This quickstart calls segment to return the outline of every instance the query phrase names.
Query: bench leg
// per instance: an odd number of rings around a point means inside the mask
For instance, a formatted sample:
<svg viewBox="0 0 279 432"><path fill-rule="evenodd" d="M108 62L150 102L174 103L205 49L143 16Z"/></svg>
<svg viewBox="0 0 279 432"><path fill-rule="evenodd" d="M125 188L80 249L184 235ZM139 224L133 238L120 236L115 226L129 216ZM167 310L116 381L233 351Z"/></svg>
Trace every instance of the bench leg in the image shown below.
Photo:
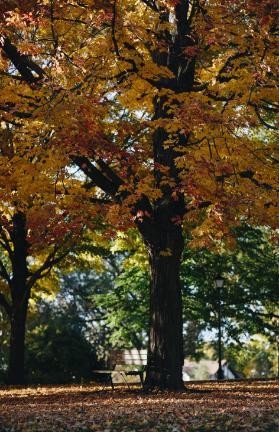
<svg viewBox="0 0 279 432"><path fill-rule="evenodd" d="M125 382L129 389L130 389L130 386L126 378L126 376L125 372L120 372L120 374L122 377L124 382Z"/></svg>
<svg viewBox="0 0 279 432"><path fill-rule="evenodd" d="M112 378L112 374L109 374L109 383L112 388L112 390L114 390L114 386ZM105 383L102 388L101 390L102 392L105 388L106 387L106 383Z"/></svg>
<svg viewBox="0 0 279 432"><path fill-rule="evenodd" d="M112 374L110 374L110 381L112 389L113 390L114 390L114 386L112 376Z"/></svg>

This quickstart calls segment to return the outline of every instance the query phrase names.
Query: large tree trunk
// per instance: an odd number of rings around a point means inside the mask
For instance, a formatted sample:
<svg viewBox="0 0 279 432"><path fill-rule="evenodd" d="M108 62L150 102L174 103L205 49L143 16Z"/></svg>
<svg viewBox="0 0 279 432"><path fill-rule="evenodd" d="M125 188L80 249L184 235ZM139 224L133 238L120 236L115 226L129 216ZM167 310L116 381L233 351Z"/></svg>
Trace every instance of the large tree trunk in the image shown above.
<svg viewBox="0 0 279 432"><path fill-rule="evenodd" d="M11 233L11 237L14 248L12 263L13 275L11 283L11 295L12 299L11 312L11 330L10 345L9 366L8 375L9 383L14 384L20 384L24 383L24 362L25 340L25 331L27 314L29 297L30 297L30 290L27 285L28 270L27 267L27 254L28 248L26 224L26 219L24 214L18 211L13 218L13 229Z"/></svg>
<svg viewBox="0 0 279 432"><path fill-rule="evenodd" d="M182 315L182 311L181 288L179 274L181 256L183 249L183 238L180 226L173 225L173 229L162 230L155 236L153 245L149 245L150 262L152 278L150 292L150 326L147 371L145 386L149 388L171 389L176 390L183 388L182 374L183 356Z"/></svg>
<svg viewBox="0 0 279 432"><path fill-rule="evenodd" d="M9 364L8 379L10 384L24 384L24 364L25 342L25 334L27 311L27 304L25 301L24 304L18 309L13 310L11 318L11 330L10 341Z"/></svg>
<svg viewBox="0 0 279 432"><path fill-rule="evenodd" d="M182 306L180 279L180 262L184 244L182 233L181 222L186 212L184 198L184 191L181 187L180 171L176 164L176 158L182 155L176 147L185 148L187 144L189 136L184 133L170 134L164 124L169 125L173 119L173 109L176 103L174 99L169 102L168 97L160 95L160 89L166 89L178 94L191 91L194 81L195 58L187 58L184 51L186 47L194 45L187 20L187 16L190 2L186 1L179 1L175 7L176 31L172 34L163 30L157 34L159 44L163 41L169 49L165 50L157 49L151 54L156 65L168 68L174 75L169 78L163 77L157 81L158 94L153 99L154 110L153 121L159 120L159 126L154 130L153 139L154 174L155 185L161 191L161 196L154 204L151 212L147 210L147 214L151 213L150 219L144 217L142 226L138 225L149 251L152 278L150 296L150 328L146 386L152 388L157 387L163 389L183 389L182 375L183 357ZM161 23L169 24L172 18L168 9L162 8L159 13Z"/></svg>

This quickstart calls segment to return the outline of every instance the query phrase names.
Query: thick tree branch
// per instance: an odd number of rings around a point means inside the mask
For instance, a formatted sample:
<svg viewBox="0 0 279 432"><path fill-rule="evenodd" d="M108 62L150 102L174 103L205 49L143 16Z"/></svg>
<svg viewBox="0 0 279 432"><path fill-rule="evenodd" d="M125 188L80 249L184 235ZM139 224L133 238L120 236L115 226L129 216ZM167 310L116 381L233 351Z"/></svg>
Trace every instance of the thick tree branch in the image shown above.
<svg viewBox="0 0 279 432"><path fill-rule="evenodd" d="M20 53L20 52L15 45L13 45L8 37L5 37L2 46L3 51L10 60L14 65L22 77L26 82L30 84L35 83L42 79L45 74L43 69L37 64L28 56Z"/></svg>
<svg viewBox="0 0 279 432"><path fill-rule="evenodd" d="M157 5L155 0L141 0L143 3L154 11L157 12L159 11L159 7Z"/></svg>
<svg viewBox="0 0 279 432"><path fill-rule="evenodd" d="M272 185L262 182L261 182L254 178L255 172L254 172L250 170L245 170L247 171L242 171L236 174L240 177L246 179L248 179L257 186L263 188L267 190L276 190ZM229 174L230 173L226 173L219 176L215 176L215 178L217 182L224 181L225 179L235 175L235 173Z"/></svg>
<svg viewBox="0 0 279 432"><path fill-rule="evenodd" d="M189 30L189 26L187 18L189 7L189 0L181 0L176 4L175 9L175 13L177 24L177 28L178 34L180 38L184 38Z"/></svg>
<svg viewBox="0 0 279 432"><path fill-rule="evenodd" d="M124 183L122 179L116 174L108 164L101 159L97 159L96 161L99 166L102 173L111 181L116 185L118 186L118 188Z"/></svg>
<svg viewBox="0 0 279 432"><path fill-rule="evenodd" d="M13 116L24 119L25 118L31 118L32 114L27 112L21 112L16 110L16 108L15 104L9 103L8 103L4 105L0 105L0 110L5 112L13 114Z"/></svg>
<svg viewBox="0 0 279 432"><path fill-rule="evenodd" d="M246 51L242 52L237 52L228 57L221 69L219 71L218 76L217 74L216 80L222 83L223 82L227 82L238 77L235 76L225 76L222 74L228 73L228 72L230 69L234 60L236 60L240 58L249 56L249 53L247 49Z"/></svg>
<svg viewBox="0 0 279 432"><path fill-rule="evenodd" d="M92 181L92 182L106 193L115 198L119 187L121 183L119 183L120 179L116 184L109 178L105 176L103 172L98 169L91 163L89 159L83 156L72 156L72 160ZM100 166L100 159L98 162ZM106 165L106 170L108 167Z"/></svg>
<svg viewBox="0 0 279 432"><path fill-rule="evenodd" d="M95 204L113 204L113 201L108 199L103 198L99 198L94 197L90 198L90 202L94 203ZM90 184L93 185L90 187L94 186L94 184Z"/></svg>
<svg viewBox="0 0 279 432"><path fill-rule="evenodd" d="M259 182L258 180L254 178L255 173L252 171L248 170L246 171L240 172L238 175L242 178L246 178L250 180L252 182L257 186L263 188L267 190L273 190L274 188L270 185L266 183Z"/></svg>

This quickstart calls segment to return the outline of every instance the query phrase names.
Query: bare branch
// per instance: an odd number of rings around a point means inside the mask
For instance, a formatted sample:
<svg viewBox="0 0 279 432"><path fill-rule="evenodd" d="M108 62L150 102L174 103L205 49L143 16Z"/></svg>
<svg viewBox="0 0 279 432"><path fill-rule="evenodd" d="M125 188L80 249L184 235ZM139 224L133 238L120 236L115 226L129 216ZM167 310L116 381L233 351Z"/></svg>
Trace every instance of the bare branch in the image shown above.
<svg viewBox="0 0 279 432"><path fill-rule="evenodd" d="M11 282L11 279L7 270L4 264L0 258L0 276L2 276L5 281L6 279L6 283L7 281L10 286Z"/></svg>
<svg viewBox="0 0 279 432"><path fill-rule="evenodd" d="M12 312L12 308L10 304L6 298L3 293L0 293L0 304L4 309L9 317L10 317Z"/></svg>
<svg viewBox="0 0 279 432"><path fill-rule="evenodd" d="M33 273L31 273L30 277L27 283L27 288L30 290L35 283L40 279L44 277L48 274L49 274L53 267L60 262L67 256L69 252L68 250L57 257L56 255L60 247L56 247L53 252L49 254L49 255L45 261L41 266L39 269L38 269Z"/></svg>
<svg viewBox="0 0 279 432"><path fill-rule="evenodd" d="M4 230L2 226L0 224L0 244L2 245L3 249L7 251L9 255L10 258L14 257L13 256L13 252L11 247L10 244L8 237L6 235Z"/></svg>
<svg viewBox="0 0 279 432"><path fill-rule="evenodd" d="M271 125L264 120L261 115L259 111L259 108L258 107L253 105L254 107L255 112L257 116L257 117L262 125L269 129L275 130L279 129L275 126Z"/></svg>
<svg viewBox="0 0 279 432"><path fill-rule="evenodd" d="M241 178L248 179L257 186L263 188L267 190L277 190L272 185L258 181L255 177L254 179L255 172L254 172L250 170L245 170L247 171L242 171L238 173L235 173L235 172L231 174L227 173L217 176L215 176L215 178L217 182L224 181L225 179L235 175L236 174Z"/></svg>

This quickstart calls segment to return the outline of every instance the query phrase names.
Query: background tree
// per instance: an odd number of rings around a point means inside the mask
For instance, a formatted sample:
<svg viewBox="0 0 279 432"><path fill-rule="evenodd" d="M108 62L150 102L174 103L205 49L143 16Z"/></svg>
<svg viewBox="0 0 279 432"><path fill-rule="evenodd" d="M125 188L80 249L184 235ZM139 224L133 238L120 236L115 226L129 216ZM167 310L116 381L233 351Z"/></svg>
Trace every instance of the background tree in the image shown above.
<svg viewBox="0 0 279 432"><path fill-rule="evenodd" d="M108 344L109 330L104 323L103 315L91 297L99 292L101 286L104 290L111 277L104 271L103 260L102 256L108 253L106 246L107 241L102 238L102 234L96 231L88 235L85 228L81 231L69 231L67 243L61 243L61 250L64 259L57 259L55 264L40 278L36 282L29 294L28 318L25 329L26 335L26 344L23 349L26 353L26 361L24 365L24 372L25 382L65 382L73 377L87 379L98 359L104 359ZM9 322L10 317L4 313L0 315L2 332L1 359L0 365L1 377L6 383L9 378L9 356L11 333ZM36 255L29 255L29 259L32 258L34 267L39 265L44 256L42 251ZM68 342L73 338L71 345L63 348L57 347L65 335ZM72 228L68 219L64 228ZM63 365L63 360L68 356L69 360ZM75 352L75 356L70 354L71 349ZM8 291L6 298L10 299Z"/></svg>
<svg viewBox="0 0 279 432"><path fill-rule="evenodd" d="M238 341L243 334L250 335L258 333L263 333L272 340L275 332L275 324L278 317L277 285L276 281L278 273L277 264L277 248L269 242L273 234L267 230L244 225L235 230L236 245L233 250L224 250L218 253L214 253L204 248L185 251L182 266L182 279L184 283L184 298L185 316L191 316L194 321L210 330L217 328L218 314L218 296L214 287L214 279L217 273L223 273L225 283L221 292L222 312L222 323L226 338Z"/></svg>
<svg viewBox="0 0 279 432"><path fill-rule="evenodd" d="M237 370L241 371L245 377L252 378L267 378L271 377L278 378L278 345L269 340L264 336L259 334L244 342L243 342L241 347L237 345L231 344L226 347L225 355L231 365Z"/></svg>
<svg viewBox="0 0 279 432"><path fill-rule="evenodd" d="M107 345L108 333L105 326L101 325L102 315L98 309L92 303L91 296L98 291L100 273L91 271L89 275L85 270L81 273L74 272L60 277L60 292L52 298L38 298L29 319L26 346L26 369L29 382L50 383L60 383L79 382L92 379L92 370L101 366L97 358L104 358L104 351ZM106 274L103 272L102 282L105 287Z"/></svg>
<svg viewBox="0 0 279 432"><path fill-rule="evenodd" d="M103 322L107 327L109 336L108 341L111 346L122 348L133 348L142 349L147 347L148 313L149 278L147 256L142 243L134 230L130 230L128 235L118 234L111 246L112 255L106 259L107 266L106 270L111 276L110 282L100 287L99 292L95 293L92 298L94 305L99 307L103 315Z"/></svg>
<svg viewBox="0 0 279 432"><path fill-rule="evenodd" d="M4 309L9 318L11 328L9 353L9 383L19 384L24 381L24 346L26 321L31 290L35 287L39 280L48 275L52 268L67 257L69 253L76 245L84 227L85 220L81 221L77 197L72 202L73 196L61 196L59 188L73 188L80 190L77 182L68 182L64 173L60 172L59 161L55 159L55 152L51 150L48 154L43 148L42 141L48 137L43 125L35 122L32 129L12 126L2 121L0 148L0 192L1 196L0 213L0 247L1 251L0 268L1 285L0 290L0 304Z"/></svg>

